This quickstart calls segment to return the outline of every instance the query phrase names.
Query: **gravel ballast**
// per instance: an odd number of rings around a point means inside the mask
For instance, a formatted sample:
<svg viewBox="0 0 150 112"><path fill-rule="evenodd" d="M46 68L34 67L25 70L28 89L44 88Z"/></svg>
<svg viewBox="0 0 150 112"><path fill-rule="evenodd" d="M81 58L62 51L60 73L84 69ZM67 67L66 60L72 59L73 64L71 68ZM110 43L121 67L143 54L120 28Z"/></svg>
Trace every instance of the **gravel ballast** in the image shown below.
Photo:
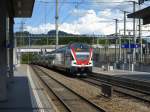
<svg viewBox="0 0 150 112"><path fill-rule="evenodd" d="M82 81L75 79L77 78L72 78L61 75L58 73L42 67L39 67L54 78L58 80L60 82L66 85L70 88L77 92L81 95L90 100L100 107L107 111L108 112L150 112L150 104L145 103L138 100L133 99L128 97L116 95L112 95L114 96L110 99L103 97L103 95L101 93L101 89L100 89Z"/></svg>

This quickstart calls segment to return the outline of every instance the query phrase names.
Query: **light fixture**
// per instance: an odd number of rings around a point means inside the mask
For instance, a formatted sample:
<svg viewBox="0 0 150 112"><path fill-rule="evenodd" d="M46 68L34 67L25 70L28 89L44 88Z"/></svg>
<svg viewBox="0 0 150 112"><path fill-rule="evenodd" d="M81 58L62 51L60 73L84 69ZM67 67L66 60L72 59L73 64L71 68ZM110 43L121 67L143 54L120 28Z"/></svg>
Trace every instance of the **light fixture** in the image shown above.
<svg viewBox="0 0 150 112"><path fill-rule="evenodd" d="M20 11L19 9L18 14L21 15L22 13L21 9Z"/></svg>
<svg viewBox="0 0 150 112"><path fill-rule="evenodd" d="M21 8L22 4L23 3L19 0L17 3L18 7Z"/></svg>

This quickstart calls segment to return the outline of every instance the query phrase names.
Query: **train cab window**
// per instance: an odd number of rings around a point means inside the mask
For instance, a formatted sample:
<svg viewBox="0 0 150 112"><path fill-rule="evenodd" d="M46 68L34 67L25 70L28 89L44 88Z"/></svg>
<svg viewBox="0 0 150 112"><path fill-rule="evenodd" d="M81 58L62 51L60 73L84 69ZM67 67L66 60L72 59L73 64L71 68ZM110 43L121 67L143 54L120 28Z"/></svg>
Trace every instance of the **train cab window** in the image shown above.
<svg viewBox="0 0 150 112"><path fill-rule="evenodd" d="M77 59L81 59L82 60L90 58L89 57L89 55L77 55Z"/></svg>
<svg viewBox="0 0 150 112"><path fill-rule="evenodd" d="M88 52L90 47L86 44L80 43L76 43L71 45L75 50L77 52Z"/></svg>

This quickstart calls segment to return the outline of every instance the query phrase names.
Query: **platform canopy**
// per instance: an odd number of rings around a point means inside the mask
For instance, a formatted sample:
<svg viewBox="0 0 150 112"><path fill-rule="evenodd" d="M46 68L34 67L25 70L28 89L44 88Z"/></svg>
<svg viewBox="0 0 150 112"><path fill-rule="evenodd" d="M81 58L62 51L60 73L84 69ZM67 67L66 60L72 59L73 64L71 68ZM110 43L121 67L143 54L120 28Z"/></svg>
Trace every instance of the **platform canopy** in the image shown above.
<svg viewBox="0 0 150 112"><path fill-rule="evenodd" d="M148 7L143 9L135 12L127 15L128 18L138 18L143 19L143 24L145 25L146 24L150 24L150 6Z"/></svg>
<svg viewBox="0 0 150 112"><path fill-rule="evenodd" d="M10 12L12 13L13 11L13 16L16 17L31 17L32 15L34 4L35 0L11 0L11 4L10 2L11 6L11 10L12 9Z"/></svg>

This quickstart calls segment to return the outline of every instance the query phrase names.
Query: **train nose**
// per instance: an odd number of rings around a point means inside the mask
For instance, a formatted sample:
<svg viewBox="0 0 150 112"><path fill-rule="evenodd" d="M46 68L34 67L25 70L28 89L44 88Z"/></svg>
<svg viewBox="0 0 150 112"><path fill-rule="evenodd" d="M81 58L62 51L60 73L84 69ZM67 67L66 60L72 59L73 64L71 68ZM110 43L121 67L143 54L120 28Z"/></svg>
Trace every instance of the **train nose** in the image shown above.
<svg viewBox="0 0 150 112"><path fill-rule="evenodd" d="M89 60L84 60L83 59L82 64L87 65L89 62Z"/></svg>
<svg viewBox="0 0 150 112"><path fill-rule="evenodd" d="M80 67L78 68L77 68L79 72L84 72L85 70L85 68L84 67Z"/></svg>
<svg viewBox="0 0 150 112"><path fill-rule="evenodd" d="M90 62L87 60L79 60L78 63L78 65L86 65Z"/></svg>

